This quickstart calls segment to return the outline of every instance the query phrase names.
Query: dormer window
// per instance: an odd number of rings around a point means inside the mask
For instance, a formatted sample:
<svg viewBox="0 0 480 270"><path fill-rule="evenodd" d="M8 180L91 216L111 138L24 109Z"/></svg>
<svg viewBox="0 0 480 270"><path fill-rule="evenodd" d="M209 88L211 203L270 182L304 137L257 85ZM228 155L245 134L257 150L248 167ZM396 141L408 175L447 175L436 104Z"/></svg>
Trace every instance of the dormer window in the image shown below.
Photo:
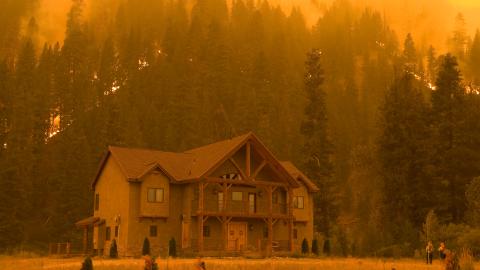
<svg viewBox="0 0 480 270"><path fill-rule="evenodd" d="M242 180L241 176L239 174L233 173L228 173L230 174L226 174L221 177L222 178L225 180Z"/></svg>
<svg viewBox="0 0 480 270"><path fill-rule="evenodd" d="M148 192L147 197L148 202L153 203L159 203L164 201L164 189L162 188L148 188Z"/></svg>

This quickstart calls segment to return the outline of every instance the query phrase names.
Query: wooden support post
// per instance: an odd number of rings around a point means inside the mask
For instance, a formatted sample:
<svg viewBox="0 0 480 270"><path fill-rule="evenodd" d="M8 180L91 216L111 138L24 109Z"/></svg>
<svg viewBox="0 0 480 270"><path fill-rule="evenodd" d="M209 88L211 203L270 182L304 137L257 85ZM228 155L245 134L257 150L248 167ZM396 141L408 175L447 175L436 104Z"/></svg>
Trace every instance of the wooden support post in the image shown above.
<svg viewBox="0 0 480 270"><path fill-rule="evenodd" d="M198 250L199 252L203 252L204 239L203 235L204 217L204 187L205 187L203 182L199 182L199 198L198 213L197 217L198 227Z"/></svg>
<svg viewBox="0 0 480 270"><path fill-rule="evenodd" d="M250 178L251 176L251 146L249 142L247 142L246 147L246 176Z"/></svg>
<svg viewBox="0 0 480 270"><path fill-rule="evenodd" d="M294 248L293 229L293 223L294 219L293 212L293 192L292 188L288 188L287 192L288 194L287 215L288 213L288 224L289 244L289 250L290 252L294 252Z"/></svg>
<svg viewBox="0 0 480 270"><path fill-rule="evenodd" d="M272 200L273 194L273 188L270 186L268 186L267 189L268 210L268 218L267 222L268 230L268 235L266 255L271 256L273 252L273 204Z"/></svg>
<svg viewBox="0 0 480 270"><path fill-rule="evenodd" d="M88 250L88 225L86 226L84 226L83 243L83 253L86 254L87 254Z"/></svg>

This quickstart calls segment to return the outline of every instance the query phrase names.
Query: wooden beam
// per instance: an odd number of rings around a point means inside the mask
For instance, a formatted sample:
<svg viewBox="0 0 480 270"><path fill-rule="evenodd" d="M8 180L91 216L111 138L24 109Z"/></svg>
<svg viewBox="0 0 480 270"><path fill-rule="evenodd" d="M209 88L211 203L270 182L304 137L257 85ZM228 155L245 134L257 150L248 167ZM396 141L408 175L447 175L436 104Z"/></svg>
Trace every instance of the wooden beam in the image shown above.
<svg viewBox="0 0 480 270"><path fill-rule="evenodd" d="M200 253L203 252L203 247L204 241L203 236L204 216L204 188L205 184L201 181L199 184L199 198L198 213L197 217L198 229L198 250Z"/></svg>
<svg viewBox="0 0 480 270"><path fill-rule="evenodd" d="M267 256L271 256L273 252L273 199L272 201L273 195L273 190L271 186L269 186L268 188L267 186L267 191L268 211L268 220L267 224L268 228L268 234L267 247L266 254Z"/></svg>
<svg viewBox="0 0 480 270"><path fill-rule="evenodd" d="M256 178L260 171L267 165L267 161L265 160L263 160L261 164L256 168L252 176L253 179Z"/></svg>
<svg viewBox="0 0 480 270"><path fill-rule="evenodd" d="M246 176L249 177L251 176L251 147L250 142L247 142L246 145Z"/></svg>
<svg viewBox="0 0 480 270"><path fill-rule="evenodd" d="M254 187L261 186L270 186L281 187L285 187L289 186L285 183L279 182L266 181L260 180L253 181L237 180L225 179L218 177L206 177L205 183L225 183L233 185L237 185L256 186Z"/></svg>
<svg viewBox="0 0 480 270"><path fill-rule="evenodd" d="M287 192L288 196L287 207L287 213L289 217L288 222L288 232L289 246L289 250L290 252L294 252L294 248L293 229L293 222L294 218L293 213L293 190L292 188L288 188Z"/></svg>
<svg viewBox="0 0 480 270"><path fill-rule="evenodd" d="M83 253L86 254L87 254L88 250L88 225L86 226L84 226L83 243Z"/></svg>
<svg viewBox="0 0 480 270"><path fill-rule="evenodd" d="M250 179L248 177L241 168L236 161L232 158L229 159L230 161L238 171L240 174L242 178L242 180L245 180Z"/></svg>

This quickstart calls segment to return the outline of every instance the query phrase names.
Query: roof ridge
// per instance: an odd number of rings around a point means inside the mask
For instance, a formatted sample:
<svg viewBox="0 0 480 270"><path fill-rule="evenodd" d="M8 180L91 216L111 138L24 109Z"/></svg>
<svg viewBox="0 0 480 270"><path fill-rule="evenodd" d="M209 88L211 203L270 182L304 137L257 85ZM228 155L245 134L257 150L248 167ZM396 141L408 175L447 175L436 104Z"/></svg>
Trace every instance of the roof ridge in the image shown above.
<svg viewBox="0 0 480 270"><path fill-rule="evenodd" d="M210 143L211 144L208 144L193 148L183 151L183 153L190 154L195 154L190 152L195 151L207 148L212 146L217 145L235 140L242 138L242 139L245 138L249 137L254 133L250 131L249 132L244 134L227 139Z"/></svg>
<svg viewBox="0 0 480 270"><path fill-rule="evenodd" d="M131 147L115 146L109 145L108 148L110 150L114 148L120 149L135 150L144 151L155 152L173 154L179 154L194 155L193 153L183 152L164 151L163 150L148 148Z"/></svg>

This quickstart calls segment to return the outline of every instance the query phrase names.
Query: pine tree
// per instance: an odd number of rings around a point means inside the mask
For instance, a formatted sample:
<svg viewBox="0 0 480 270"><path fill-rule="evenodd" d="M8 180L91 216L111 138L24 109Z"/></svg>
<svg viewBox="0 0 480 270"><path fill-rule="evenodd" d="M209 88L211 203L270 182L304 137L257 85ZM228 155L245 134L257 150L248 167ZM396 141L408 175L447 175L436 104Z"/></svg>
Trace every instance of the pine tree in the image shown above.
<svg viewBox="0 0 480 270"><path fill-rule="evenodd" d="M109 254L109 257L112 258L118 258L118 253L116 241L114 238L111 243Z"/></svg>
<svg viewBox="0 0 480 270"><path fill-rule="evenodd" d="M91 257L86 257L83 262L82 265L81 270L93 270L93 265Z"/></svg>
<svg viewBox="0 0 480 270"><path fill-rule="evenodd" d="M177 255L176 248L176 242L174 238L172 237L169 242L169 256L174 257L178 256Z"/></svg>
<svg viewBox="0 0 480 270"><path fill-rule="evenodd" d="M150 255L150 243L148 238L146 237L143 242L142 251L142 255Z"/></svg>
<svg viewBox="0 0 480 270"><path fill-rule="evenodd" d="M320 189L319 193L315 195L315 210L314 217L317 228L328 237L330 233L331 224L334 220L336 215L337 202L335 182L332 178L333 171L332 158L332 151L333 147L328 135L327 122L327 111L325 103L325 93L322 87L324 79L324 73L321 64L321 52L315 49L307 54L305 81L305 90L307 94L308 103L305 109L305 114L304 119L301 125L301 132L304 137L304 154L306 158L304 165L305 172L310 178L315 180Z"/></svg>
<svg viewBox="0 0 480 270"><path fill-rule="evenodd" d="M455 18L455 24L451 39L449 40L450 46L450 50L454 56L456 56L459 60L463 61L464 60L467 47L468 39L469 39L467 34L466 25L465 19L463 14L462 13L458 13Z"/></svg>
<svg viewBox="0 0 480 270"><path fill-rule="evenodd" d="M448 53L443 59L437 76L436 91L432 93L432 114L435 131L434 141L436 150L433 157L436 167L436 176L439 180L441 184L441 202L445 203L442 210L437 212L444 223L446 221L460 222L463 218L465 210L465 186L478 172L478 165L475 165L477 159L474 153L477 146L476 139L478 132L475 121L471 121L469 116L479 110L473 110L472 99L476 95L466 95L456 58Z"/></svg>
<svg viewBox="0 0 480 270"><path fill-rule="evenodd" d="M480 30L477 29L476 33L473 40L471 47L469 51L469 67L472 78L472 80L475 85L480 85L480 34Z"/></svg>
<svg viewBox="0 0 480 270"><path fill-rule="evenodd" d="M311 252L316 255L318 256L319 254L318 240L317 239L313 239L312 241L312 245Z"/></svg>
<svg viewBox="0 0 480 270"><path fill-rule="evenodd" d="M386 96L381 112L380 128L381 132L378 145L378 153L381 164L381 175L383 179L384 211L384 218L389 224L386 229L391 233L396 241L412 241L412 239L405 239L410 236L404 227L410 224L420 226L427 212L434 202L430 192L434 187L431 178L426 169L429 165L431 150L429 139L432 133L428 127L428 111L419 86L411 74L406 73L400 78L396 79Z"/></svg>
<svg viewBox="0 0 480 270"><path fill-rule="evenodd" d="M306 238L304 238L302 242L301 251L302 249L302 254L307 254L309 253L309 249L308 242Z"/></svg>
<svg viewBox="0 0 480 270"><path fill-rule="evenodd" d="M415 72L417 68L417 54L412 36L409 32L404 42L403 59L405 63L405 69L410 72Z"/></svg>

